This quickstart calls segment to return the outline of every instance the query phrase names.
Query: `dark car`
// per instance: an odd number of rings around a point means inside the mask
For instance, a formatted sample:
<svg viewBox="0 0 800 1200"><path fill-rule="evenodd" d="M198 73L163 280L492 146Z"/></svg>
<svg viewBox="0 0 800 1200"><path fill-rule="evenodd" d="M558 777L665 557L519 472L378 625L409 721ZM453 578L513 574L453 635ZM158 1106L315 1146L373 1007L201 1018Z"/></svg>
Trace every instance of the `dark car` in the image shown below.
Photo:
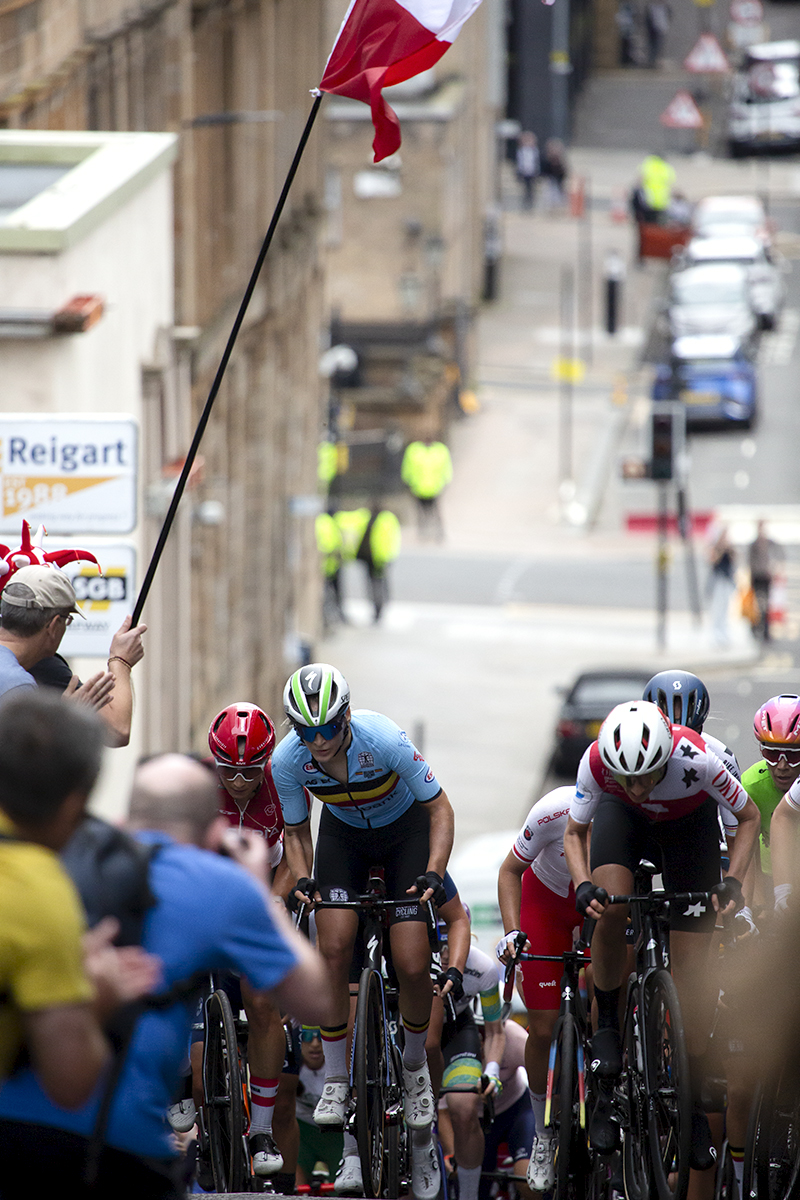
<svg viewBox="0 0 800 1200"><path fill-rule="evenodd" d="M566 693L555 732L555 743L550 767L556 774L574 776L583 753L596 738L603 720L616 705L629 700L641 699L645 687L654 673L637 669L625 670L599 670L582 673Z"/></svg>

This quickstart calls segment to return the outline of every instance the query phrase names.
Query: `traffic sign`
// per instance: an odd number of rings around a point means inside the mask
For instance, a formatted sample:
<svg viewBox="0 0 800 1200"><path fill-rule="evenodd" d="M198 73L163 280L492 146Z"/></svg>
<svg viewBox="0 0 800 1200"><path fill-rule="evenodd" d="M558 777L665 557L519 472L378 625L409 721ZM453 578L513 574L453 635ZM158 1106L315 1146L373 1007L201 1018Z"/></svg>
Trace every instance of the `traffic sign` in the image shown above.
<svg viewBox="0 0 800 1200"><path fill-rule="evenodd" d="M702 33L683 63L685 69L694 73L725 73L730 71L730 65L716 37L710 33Z"/></svg>
<svg viewBox="0 0 800 1200"><path fill-rule="evenodd" d="M730 19L739 24L759 24L764 18L764 10L761 0L732 0L730 8Z"/></svg>
<svg viewBox="0 0 800 1200"><path fill-rule="evenodd" d="M660 117L661 124L669 128L684 129L700 129L704 125L702 114L690 93L682 89L677 92L675 96Z"/></svg>

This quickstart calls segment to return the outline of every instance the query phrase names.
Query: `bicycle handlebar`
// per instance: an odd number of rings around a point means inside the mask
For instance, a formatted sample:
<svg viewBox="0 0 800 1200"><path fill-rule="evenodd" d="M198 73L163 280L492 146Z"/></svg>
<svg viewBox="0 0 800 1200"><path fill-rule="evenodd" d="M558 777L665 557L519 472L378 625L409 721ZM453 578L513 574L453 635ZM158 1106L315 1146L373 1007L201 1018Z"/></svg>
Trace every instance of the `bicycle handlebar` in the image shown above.
<svg viewBox="0 0 800 1200"><path fill-rule="evenodd" d="M696 892L652 892L645 895L636 895L612 894L608 896L608 905L614 905L631 904L648 905L654 908L664 903L687 904L709 903L713 893L709 891L700 891Z"/></svg>
<svg viewBox="0 0 800 1200"><path fill-rule="evenodd" d="M544 961L565 963L568 956L576 956L588 962L590 958L584 952L590 948L596 922L593 918L586 917L578 939L573 949L560 955L547 955L527 954L522 951L528 936L521 932L514 941L515 952L511 962L506 967L503 994L504 1004L510 1004L513 993L514 974L517 963L524 961Z"/></svg>

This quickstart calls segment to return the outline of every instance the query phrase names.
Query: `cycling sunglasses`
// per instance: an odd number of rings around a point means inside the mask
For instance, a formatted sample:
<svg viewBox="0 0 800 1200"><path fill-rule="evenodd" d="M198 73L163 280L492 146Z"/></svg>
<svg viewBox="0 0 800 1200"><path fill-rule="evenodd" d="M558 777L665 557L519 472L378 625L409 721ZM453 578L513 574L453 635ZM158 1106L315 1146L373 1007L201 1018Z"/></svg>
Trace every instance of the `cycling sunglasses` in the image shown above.
<svg viewBox="0 0 800 1200"><path fill-rule="evenodd" d="M309 1027L303 1026L300 1031L301 1042L306 1043L310 1043L316 1040L321 1040L321 1032L319 1027Z"/></svg>
<svg viewBox="0 0 800 1200"><path fill-rule="evenodd" d="M222 778L230 782L234 782L239 775L246 782L252 782L259 778L263 773L264 769L263 765L245 767L228 764L215 760L215 764Z"/></svg>
<svg viewBox="0 0 800 1200"><path fill-rule="evenodd" d="M342 717L322 725L310 727L294 723L294 727L296 732L303 741L311 744L319 733L326 741L332 740L342 725Z"/></svg>
<svg viewBox="0 0 800 1200"><path fill-rule="evenodd" d="M663 768L659 768L647 774L635 776L613 773L614 780L623 788L632 786L636 784L642 784L645 786L655 786L660 780L663 774Z"/></svg>
<svg viewBox="0 0 800 1200"><path fill-rule="evenodd" d="M773 746L761 744L761 756L769 763L773 765L778 765L782 757L788 766L793 767L800 766L800 748L793 748L782 746Z"/></svg>

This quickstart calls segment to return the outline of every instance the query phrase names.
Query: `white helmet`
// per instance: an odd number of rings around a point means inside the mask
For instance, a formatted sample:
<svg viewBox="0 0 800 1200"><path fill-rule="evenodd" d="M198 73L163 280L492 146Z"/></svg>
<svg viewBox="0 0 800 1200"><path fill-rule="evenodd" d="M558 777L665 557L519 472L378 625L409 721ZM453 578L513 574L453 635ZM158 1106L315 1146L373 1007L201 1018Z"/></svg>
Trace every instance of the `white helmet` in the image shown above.
<svg viewBox="0 0 800 1200"><path fill-rule="evenodd" d="M350 692L346 681L341 673L333 666L323 663L313 663L303 667L293 674L286 683L283 696L284 710L296 725L308 727L318 727L334 721L347 710L350 703ZM313 698L314 704L309 703Z"/></svg>
<svg viewBox="0 0 800 1200"><path fill-rule="evenodd" d="M646 701L634 701L617 705L607 716L600 730L597 740L598 747L603 763L614 773L630 776L640 776L648 774L666 765L670 755L673 741L671 725L656 704Z"/></svg>

